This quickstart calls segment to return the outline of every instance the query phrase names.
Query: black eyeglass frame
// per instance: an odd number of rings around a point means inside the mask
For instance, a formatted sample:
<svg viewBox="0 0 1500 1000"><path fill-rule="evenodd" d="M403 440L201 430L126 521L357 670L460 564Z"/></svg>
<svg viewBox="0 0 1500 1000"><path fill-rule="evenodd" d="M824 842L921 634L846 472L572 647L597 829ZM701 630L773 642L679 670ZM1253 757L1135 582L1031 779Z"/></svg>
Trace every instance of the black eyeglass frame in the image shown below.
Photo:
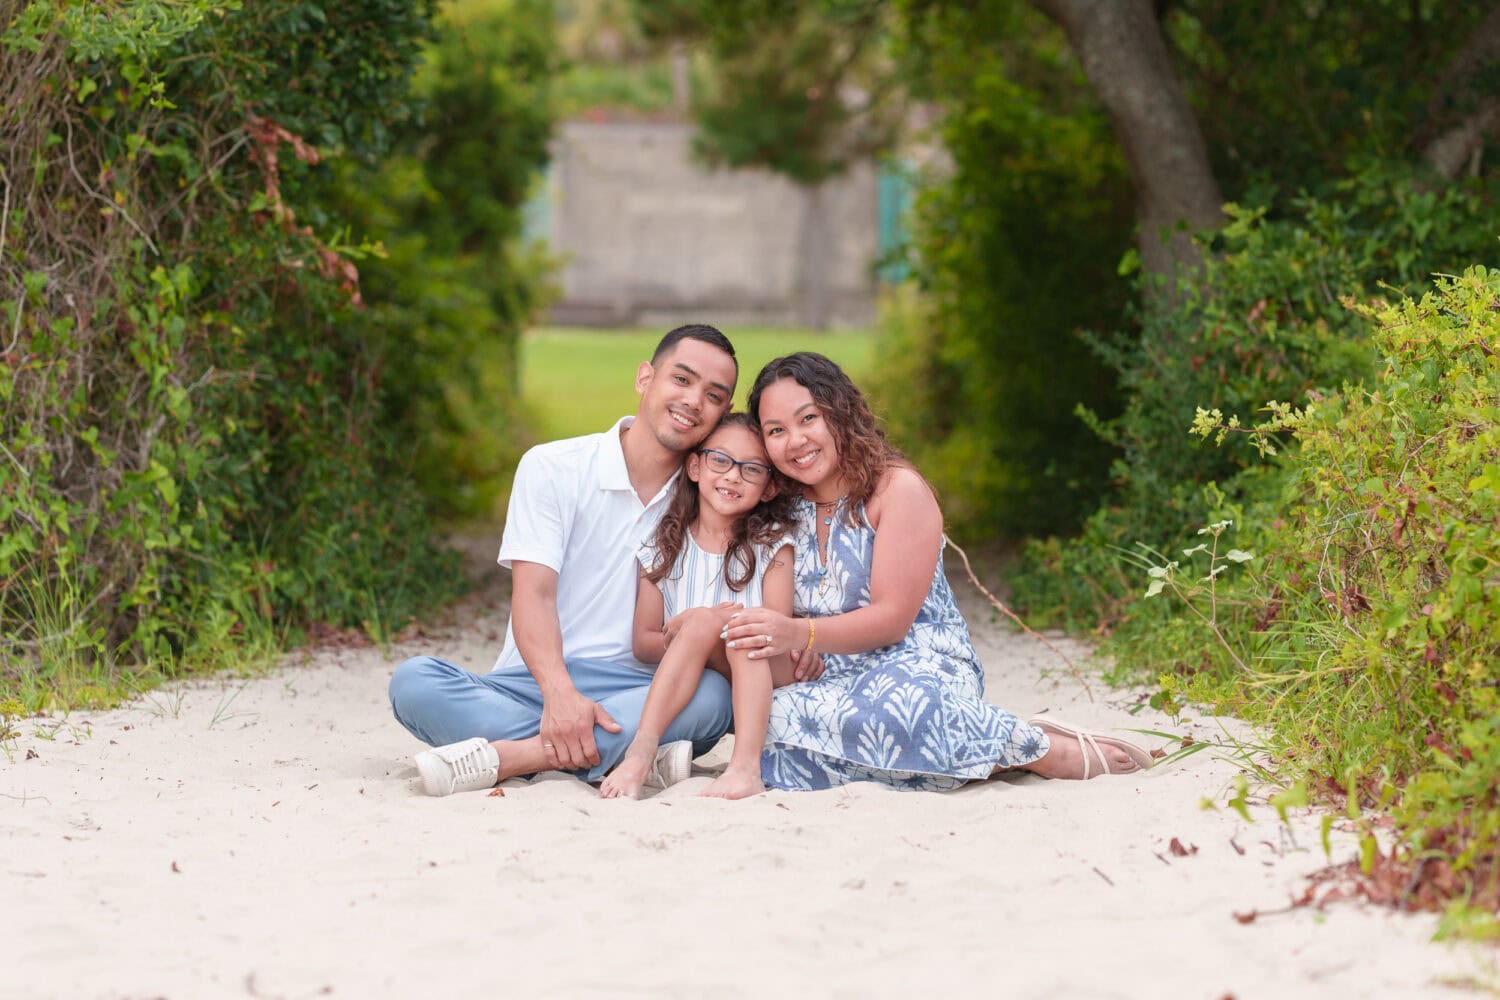
<svg viewBox="0 0 1500 1000"><path fill-rule="evenodd" d="M742 479L748 484L758 485L769 481L772 471L770 466L761 462L737 460L719 449L703 448L695 453L703 458L711 470L720 474L726 473L732 468L738 468ZM714 465L717 459L719 466ZM761 470L754 473L750 470Z"/></svg>

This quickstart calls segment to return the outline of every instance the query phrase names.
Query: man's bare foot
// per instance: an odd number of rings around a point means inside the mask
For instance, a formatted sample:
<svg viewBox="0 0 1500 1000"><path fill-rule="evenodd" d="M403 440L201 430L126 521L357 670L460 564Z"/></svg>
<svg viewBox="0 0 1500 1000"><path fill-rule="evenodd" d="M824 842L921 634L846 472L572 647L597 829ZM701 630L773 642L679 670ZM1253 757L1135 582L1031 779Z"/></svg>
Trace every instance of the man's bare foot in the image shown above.
<svg viewBox="0 0 1500 1000"><path fill-rule="evenodd" d="M757 770L739 770L727 769L706 788L701 794L706 797L716 797L730 799L739 799L765 793L766 789Z"/></svg>
<svg viewBox="0 0 1500 1000"><path fill-rule="evenodd" d="M1092 778L1103 774L1118 775L1136 773L1150 766L1150 757L1145 751L1123 739L1082 730L1064 723L1032 718L1031 723L1046 731L1049 737L1050 747L1046 755L1024 768L1044 777L1070 779Z"/></svg>
<svg viewBox="0 0 1500 1000"><path fill-rule="evenodd" d="M637 753L633 747L603 780L600 791L603 798L639 798L640 792L649 773L654 757L654 753Z"/></svg>

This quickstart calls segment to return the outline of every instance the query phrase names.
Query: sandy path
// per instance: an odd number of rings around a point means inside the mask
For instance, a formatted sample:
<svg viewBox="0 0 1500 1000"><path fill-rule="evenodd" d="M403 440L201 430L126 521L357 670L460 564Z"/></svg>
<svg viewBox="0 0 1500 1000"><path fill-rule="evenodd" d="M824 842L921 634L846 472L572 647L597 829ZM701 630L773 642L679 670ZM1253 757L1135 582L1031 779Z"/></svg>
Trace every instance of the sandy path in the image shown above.
<svg viewBox="0 0 1500 1000"><path fill-rule="evenodd" d="M1067 783L1018 776L939 796L860 787L823 793L774 793L738 804L697 798L708 772L640 802L602 801L592 789L560 774L506 784L503 796L421 797L409 755L419 747L389 717L385 681L403 656L430 651L487 670L504 630L503 612L469 610L466 624L392 650L344 649L297 655L269 676L195 683L114 711L24 722L0 763L0 995L23 997L405 996L684 997L983 995L1022 997L1446 997L1466 994L1445 982L1495 979L1491 953L1428 943L1435 920L1349 906L1268 915L1242 925L1232 913L1281 909L1322 861L1316 816L1297 816L1289 833L1261 806L1252 825L1227 809L1201 809L1205 796L1222 804L1237 766L1206 753L1136 778ZM989 698L1021 713L1047 708L1080 723L1163 728L1167 719L1125 712L1126 696L1096 687L1095 705L1043 647L992 622L966 583L959 583L989 675ZM1335 858L1351 856L1351 839L1337 836ZM1172 837L1198 852L1172 856ZM728 760L724 743L707 762Z"/></svg>

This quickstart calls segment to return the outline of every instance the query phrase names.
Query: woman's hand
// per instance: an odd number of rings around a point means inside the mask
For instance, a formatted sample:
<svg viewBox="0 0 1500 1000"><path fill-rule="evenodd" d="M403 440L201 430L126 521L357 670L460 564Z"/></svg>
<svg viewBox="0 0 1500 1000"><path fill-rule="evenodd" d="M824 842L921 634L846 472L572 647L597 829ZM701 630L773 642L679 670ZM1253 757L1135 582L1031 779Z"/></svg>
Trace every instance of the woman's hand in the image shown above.
<svg viewBox="0 0 1500 1000"><path fill-rule="evenodd" d="M804 649L809 635L809 626L806 619L791 617L763 607L738 611L730 615L721 636L726 640L726 649L747 650L750 659L760 659Z"/></svg>

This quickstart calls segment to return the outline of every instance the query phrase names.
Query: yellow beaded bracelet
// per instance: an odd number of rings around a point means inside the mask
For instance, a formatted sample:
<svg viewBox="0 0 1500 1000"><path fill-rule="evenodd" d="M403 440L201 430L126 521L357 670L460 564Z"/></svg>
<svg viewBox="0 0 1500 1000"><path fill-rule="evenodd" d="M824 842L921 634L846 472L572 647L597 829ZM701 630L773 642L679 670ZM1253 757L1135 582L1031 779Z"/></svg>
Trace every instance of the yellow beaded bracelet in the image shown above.
<svg viewBox="0 0 1500 1000"><path fill-rule="evenodd" d="M809 634L807 642L804 648L805 651L811 650L813 646L815 634L815 626L814 621L810 615L807 620L809 624Z"/></svg>

